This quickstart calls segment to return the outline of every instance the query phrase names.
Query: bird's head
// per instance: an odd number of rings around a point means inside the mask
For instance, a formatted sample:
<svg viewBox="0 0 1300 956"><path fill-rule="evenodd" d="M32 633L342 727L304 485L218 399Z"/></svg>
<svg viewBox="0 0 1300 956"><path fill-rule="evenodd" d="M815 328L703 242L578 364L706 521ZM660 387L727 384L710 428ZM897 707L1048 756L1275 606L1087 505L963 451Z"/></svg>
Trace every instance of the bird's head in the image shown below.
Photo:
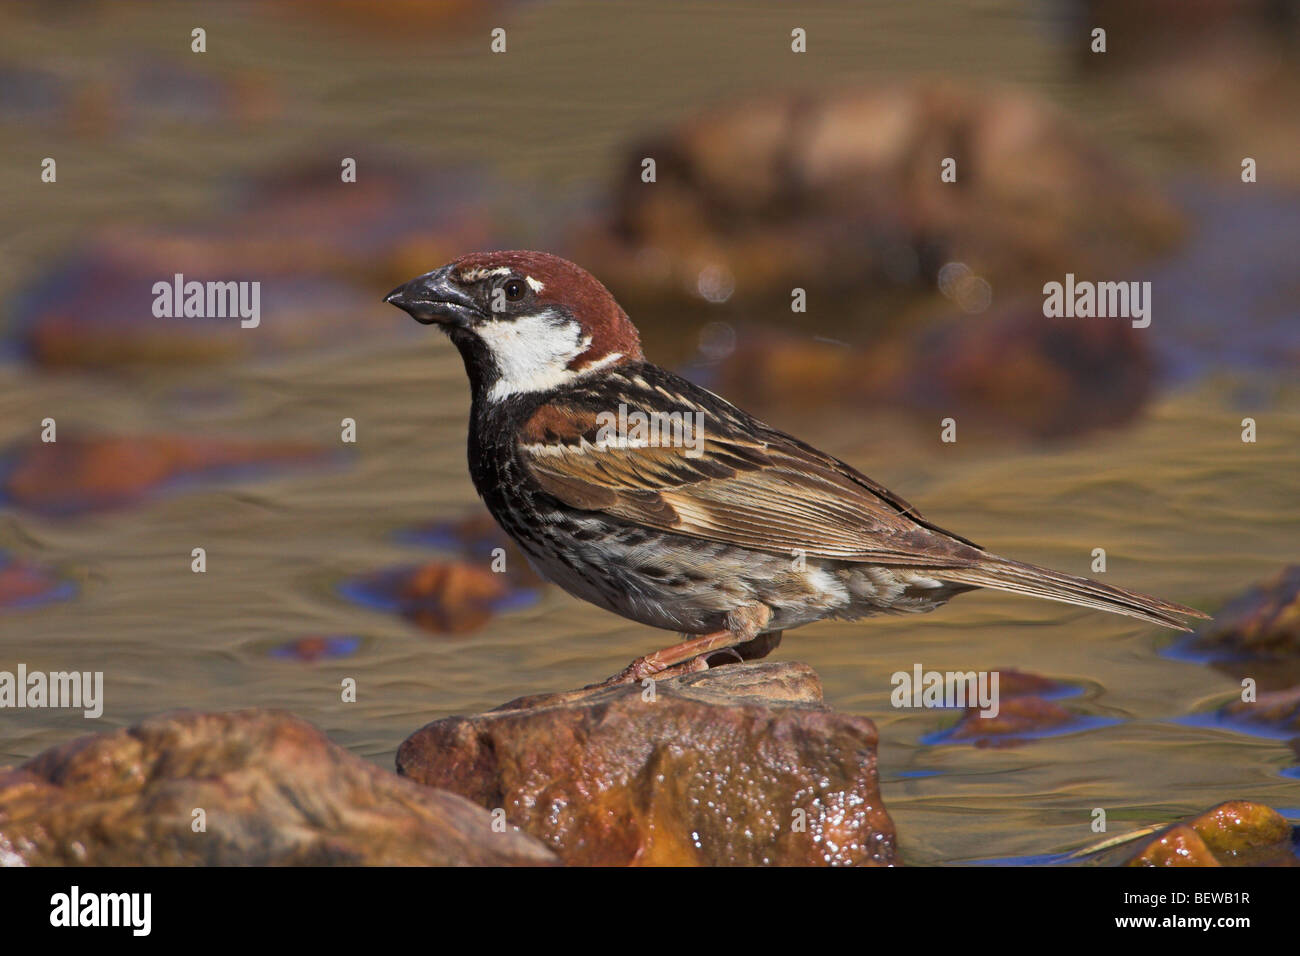
<svg viewBox="0 0 1300 956"><path fill-rule="evenodd" d="M403 284L384 298L422 323L442 326L462 353L475 392L492 401L515 395L548 391L597 371L643 359L638 332L608 290L587 271L557 256L534 251L506 251L470 254Z"/></svg>

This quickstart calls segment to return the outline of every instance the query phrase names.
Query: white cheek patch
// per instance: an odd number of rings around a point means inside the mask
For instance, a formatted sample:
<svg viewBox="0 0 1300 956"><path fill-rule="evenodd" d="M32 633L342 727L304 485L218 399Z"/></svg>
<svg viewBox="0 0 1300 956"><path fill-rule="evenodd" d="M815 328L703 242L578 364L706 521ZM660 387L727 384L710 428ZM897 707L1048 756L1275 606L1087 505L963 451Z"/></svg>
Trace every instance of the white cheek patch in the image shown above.
<svg viewBox="0 0 1300 956"><path fill-rule="evenodd" d="M511 395L548 390L567 383L592 369L573 370L566 366L585 351L591 342L590 336L583 335L578 325L552 310L546 311L509 320L488 321L475 326L474 330L492 353L499 375L488 394L491 399L500 399Z"/></svg>

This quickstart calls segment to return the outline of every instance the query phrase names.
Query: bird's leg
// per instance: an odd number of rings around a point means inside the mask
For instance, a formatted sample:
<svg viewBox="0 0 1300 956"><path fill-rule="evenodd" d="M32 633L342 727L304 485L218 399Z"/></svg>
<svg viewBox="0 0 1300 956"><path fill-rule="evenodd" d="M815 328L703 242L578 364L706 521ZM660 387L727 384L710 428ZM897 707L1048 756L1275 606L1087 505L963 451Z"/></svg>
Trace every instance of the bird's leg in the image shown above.
<svg viewBox="0 0 1300 956"><path fill-rule="evenodd" d="M783 631L775 631L758 635L749 641L732 648L731 652L737 654L742 661L756 660L765 657L778 647L782 638Z"/></svg>
<svg viewBox="0 0 1300 956"><path fill-rule="evenodd" d="M666 677L708 669L708 654L755 640L758 631L770 620L771 610L764 605L759 605L727 614L727 629L691 639L639 658L621 672L595 686L606 686L627 683L636 683L648 677ZM776 646L772 644L756 656L762 656ZM779 643L779 632L775 640Z"/></svg>
<svg viewBox="0 0 1300 956"><path fill-rule="evenodd" d="M779 646L783 632L776 631L758 635L751 640L734 646L725 648L713 654L703 655L699 660L705 660L704 666L696 667L695 671L724 665L733 661L740 663L760 659L768 655Z"/></svg>

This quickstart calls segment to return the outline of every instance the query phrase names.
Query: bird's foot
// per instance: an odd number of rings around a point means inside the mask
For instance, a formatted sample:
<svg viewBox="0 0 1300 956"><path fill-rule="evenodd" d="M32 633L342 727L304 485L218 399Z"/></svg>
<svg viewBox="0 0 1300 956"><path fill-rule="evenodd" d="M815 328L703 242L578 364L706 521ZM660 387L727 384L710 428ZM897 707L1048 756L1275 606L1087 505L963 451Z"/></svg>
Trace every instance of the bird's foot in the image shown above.
<svg viewBox="0 0 1300 956"><path fill-rule="evenodd" d="M728 615L728 629L696 637L637 659L621 672L592 687L601 687L640 682L648 678L660 679L708 670L711 657L722 657L716 652L727 651L741 661L766 655L779 644L781 632L758 636L758 631L770 620L771 610L763 605L742 607ZM714 666L727 662L720 659ZM735 650L740 644L743 650Z"/></svg>
<svg viewBox="0 0 1300 956"><path fill-rule="evenodd" d="M709 668L708 658L710 654L732 646L744 639L729 631L721 631L692 639L639 658L622 671L593 687L599 687L642 682L647 678L662 679L705 670Z"/></svg>
<svg viewBox="0 0 1300 956"><path fill-rule="evenodd" d="M706 654L701 654L685 662L670 666L657 668L652 655L639 658L622 671L591 687L602 687L626 684L637 684L648 678L659 680L707 670L709 666Z"/></svg>

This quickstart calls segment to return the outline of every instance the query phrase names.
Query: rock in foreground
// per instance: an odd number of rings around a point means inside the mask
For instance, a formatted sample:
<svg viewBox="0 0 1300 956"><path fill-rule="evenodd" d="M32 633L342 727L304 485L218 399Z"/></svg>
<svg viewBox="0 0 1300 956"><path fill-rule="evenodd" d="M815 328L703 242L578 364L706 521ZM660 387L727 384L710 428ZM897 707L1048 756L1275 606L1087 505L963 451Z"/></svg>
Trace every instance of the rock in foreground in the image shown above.
<svg viewBox="0 0 1300 956"><path fill-rule="evenodd" d="M488 809L504 808L508 821L550 845L568 864L621 865L895 864L897 856L894 828L881 800L876 775L876 729L868 718L834 713L823 705L820 681L807 665L780 663L735 664L657 683L652 689L628 685L519 699L483 715L440 719L417 731L397 751L398 772L417 782L453 791Z"/></svg>
<svg viewBox="0 0 1300 956"><path fill-rule="evenodd" d="M494 831L490 815L454 794L412 785L337 746L307 722L282 712L253 710L228 713L179 713L154 717L126 730L89 736L46 751L18 768L0 772L0 865L493 865L554 863L555 857L536 841L510 828ZM206 830L195 833L196 810L202 810Z"/></svg>
<svg viewBox="0 0 1300 956"><path fill-rule="evenodd" d="M1291 828L1280 814L1265 805L1242 800L1224 802L1189 820L1175 823L1160 830L1140 844L1127 860L1126 865L1140 867L1197 866L1294 866L1300 864L1295 855Z"/></svg>

